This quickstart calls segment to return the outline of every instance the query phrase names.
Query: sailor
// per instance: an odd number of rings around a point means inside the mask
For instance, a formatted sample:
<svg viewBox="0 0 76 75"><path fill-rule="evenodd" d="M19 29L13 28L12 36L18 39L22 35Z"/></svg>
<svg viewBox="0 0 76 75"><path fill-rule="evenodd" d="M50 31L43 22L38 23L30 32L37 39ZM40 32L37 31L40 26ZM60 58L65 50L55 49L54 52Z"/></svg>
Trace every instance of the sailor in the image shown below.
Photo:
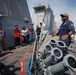
<svg viewBox="0 0 76 75"><path fill-rule="evenodd" d="M2 28L2 24L0 24L0 53L1 51L1 50L5 50L6 48L5 43L5 39L6 37L4 29Z"/></svg>
<svg viewBox="0 0 76 75"><path fill-rule="evenodd" d="M57 36L55 35L59 36L59 39L64 42L65 42L66 46L68 47L70 45L71 41L71 36L75 31L74 25L72 21L69 20L69 16L68 13L62 13L64 14L60 14L62 22L62 23L58 32L57 33L52 35L53 36Z"/></svg>

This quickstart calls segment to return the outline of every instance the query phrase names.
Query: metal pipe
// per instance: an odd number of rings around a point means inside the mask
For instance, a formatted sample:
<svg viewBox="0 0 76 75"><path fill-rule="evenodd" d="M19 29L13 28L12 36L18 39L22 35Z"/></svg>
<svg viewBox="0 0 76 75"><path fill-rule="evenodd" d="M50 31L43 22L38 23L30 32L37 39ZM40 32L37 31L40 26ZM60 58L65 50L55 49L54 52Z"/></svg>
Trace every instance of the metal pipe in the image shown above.
<svg viewBox="0 0 76 75"><path fill-rule="evenodd" d="M63 55L62 51L58 48L54 48L51 50L51 54L44 60L44 63L47 67L50 66L60 60L63 56Z"/></svg>
<svg viewBox="0 0 76 75"><path fill-rule="evenodd" d="M64 42L59 40L58 42L57 40L57 47L59 48L64 52L68 51L67 50L67 47L65 43Z"/></svg>
<svg viewBox="0 0 76 75"><path fill-rule="evenodd" d="M75 56L74 56L70 54L69 54L65 56L63 60L63 61L60 62L52 66L49 66L47 70L49 70L49 75L53 75L66 69L67 68L70 72L71 75L73 75L74 72L76 72L76 60Z"/></svg>
<svg viewBox="0 0 76 75"><path fill-rule="evenodd" d="M46 57L51 53L52 47L50 44L47 44L44 48L44 55L46 55Z"/></svg>
<svg viewBox="0 0 76 75"><path fill-rule="evenodd" d="M53 47L49 44L47 44L45 45L43 50L39 51L41 54L40 58L41 56L41 59L45 59L48 55L50 55L52 48Z"/></svg>
<svg viewBox="0 0 76 75"><path fill-rule="evenodd" d="M49 43L53 48L56 47L56 40L55 39L51 39L49 42Z"/></svg>

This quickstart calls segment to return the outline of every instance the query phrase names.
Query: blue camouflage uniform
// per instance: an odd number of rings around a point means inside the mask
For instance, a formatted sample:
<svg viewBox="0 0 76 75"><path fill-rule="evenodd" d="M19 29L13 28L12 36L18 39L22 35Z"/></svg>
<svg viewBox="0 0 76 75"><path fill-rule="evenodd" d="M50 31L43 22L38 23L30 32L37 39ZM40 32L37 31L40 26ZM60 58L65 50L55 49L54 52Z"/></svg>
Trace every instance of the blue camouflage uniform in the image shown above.
<svg viewBox="0 0 76 75"><path fill-rule="evenodd" d="M69 46L71 41L71 37L70 36L65 40L64 40L61 38L62 36L68 34L71 30L74 34L75 30L74 25L72 21L68 20L66 21L65 22L61 24L59 31L58 30L57 35L61 36L60 37L59 40L60 40L64 42L65 42L66 46Z"/></svg>

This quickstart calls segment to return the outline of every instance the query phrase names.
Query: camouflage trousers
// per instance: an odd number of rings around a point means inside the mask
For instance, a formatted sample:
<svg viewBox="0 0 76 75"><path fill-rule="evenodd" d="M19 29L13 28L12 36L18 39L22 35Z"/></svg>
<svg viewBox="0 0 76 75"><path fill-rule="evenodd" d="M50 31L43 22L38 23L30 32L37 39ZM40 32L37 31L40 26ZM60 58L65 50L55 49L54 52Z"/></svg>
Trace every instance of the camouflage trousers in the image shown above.
<svg viewBox="0 0 76 75"><path fill-rule="evenodd" d="M0 50L5 50L6 48L5 39L0 39Z"/></svg>

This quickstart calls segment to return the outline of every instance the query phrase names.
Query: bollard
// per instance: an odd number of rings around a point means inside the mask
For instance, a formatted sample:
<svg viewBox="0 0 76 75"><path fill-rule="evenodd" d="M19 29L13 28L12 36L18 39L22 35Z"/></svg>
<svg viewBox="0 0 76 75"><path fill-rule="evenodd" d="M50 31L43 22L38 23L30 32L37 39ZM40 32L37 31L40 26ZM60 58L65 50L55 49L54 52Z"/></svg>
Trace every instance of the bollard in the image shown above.
<svg viewBox="0 0 76 75"><path fill-rule="evenodd" d="M46 67L50 66L55 63L59 61L63 56L63 55L62 51L58 48L54 48L51 50L51 54L44 60L44 63Z"/></svg>
<svg viewBox="0 0 76 75"><path fill-rule="evenodd" d="M49 66L47 69L47 70L49 73L49 75L53 75L62 71L65 71L67 67L67 70L69 70L71 75L73 75L74 72L76 72L76 60L75 56L71 55L72 54L68 54L64 57L63 61L60 62L52 66Z"/></svg>

